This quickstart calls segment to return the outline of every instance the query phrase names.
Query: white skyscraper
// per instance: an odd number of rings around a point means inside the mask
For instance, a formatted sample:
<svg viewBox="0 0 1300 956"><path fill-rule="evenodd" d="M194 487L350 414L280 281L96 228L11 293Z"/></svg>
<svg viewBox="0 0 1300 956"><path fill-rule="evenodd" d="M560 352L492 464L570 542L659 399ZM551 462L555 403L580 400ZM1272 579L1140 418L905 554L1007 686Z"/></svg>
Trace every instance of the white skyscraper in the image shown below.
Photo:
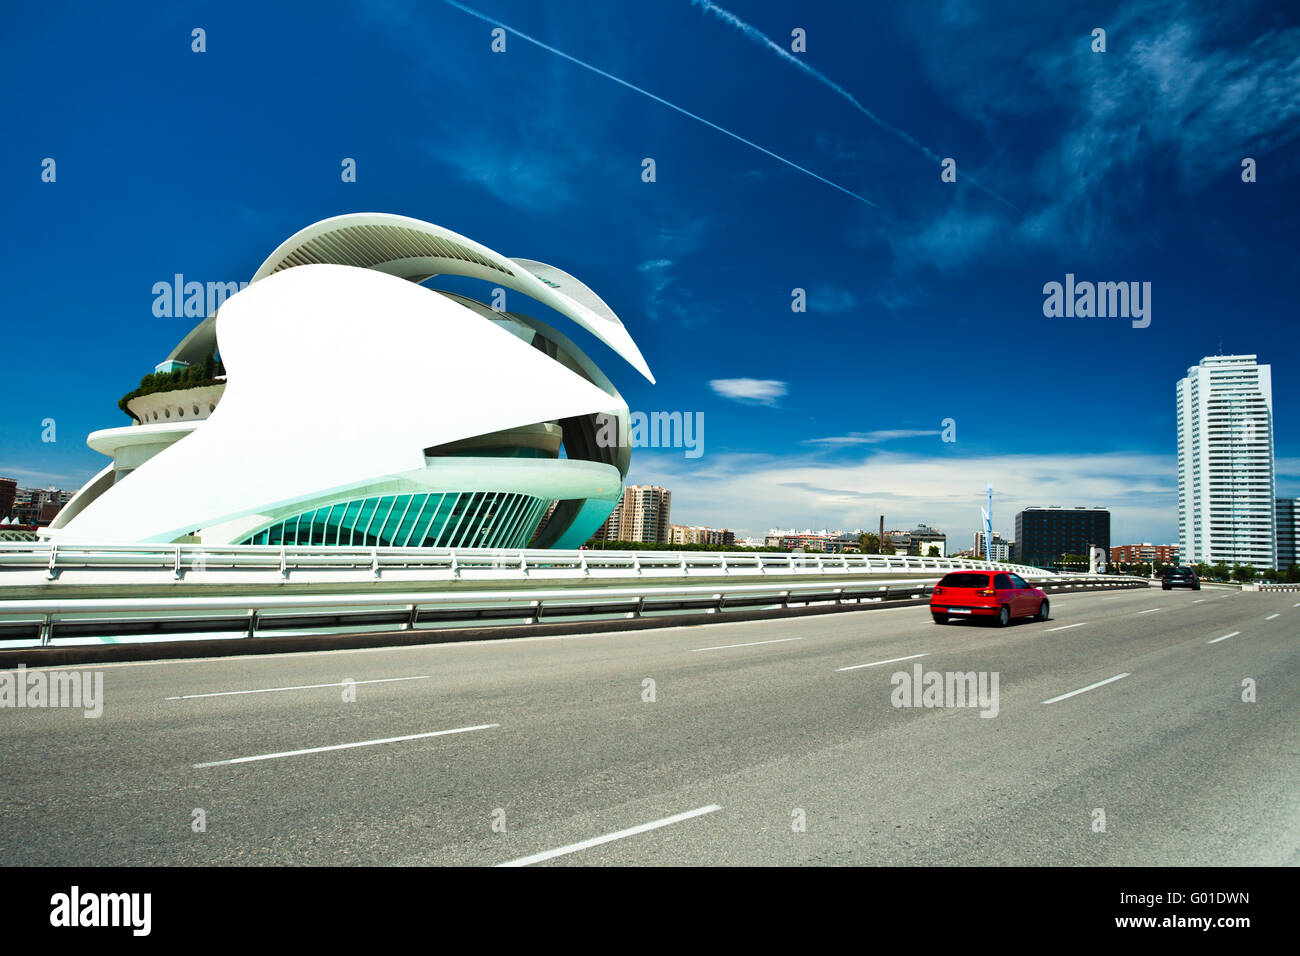
<svg viewBox="0 0 1300 956"><path fill-rule="evenodd" d="M1204 357L1177 385L1179 532L1181 561L1251 565L1258 568L1276 567L1275 500L1271 367L1257 364L1255 355Z"/></svg>

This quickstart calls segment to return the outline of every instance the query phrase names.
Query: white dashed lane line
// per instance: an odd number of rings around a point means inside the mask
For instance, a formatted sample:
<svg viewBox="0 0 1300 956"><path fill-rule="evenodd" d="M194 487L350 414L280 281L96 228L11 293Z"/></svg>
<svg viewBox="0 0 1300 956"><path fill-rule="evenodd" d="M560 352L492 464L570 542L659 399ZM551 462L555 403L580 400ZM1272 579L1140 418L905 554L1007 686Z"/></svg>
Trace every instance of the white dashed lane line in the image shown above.
<svg viewBox="0 0 1300 956"><path fill-rule="evenodd" d="M1214 644L1228 639L1232 637L1237 636L1242 632L1239 631L1235 631L1209 641L1206 644Z"/></svg>
<svg viewBox="0 0 1300 956"><path fill-rule="evenodd" d="M382 679L374 679L355 681L343 681L323 684L290 686L247 690L230 691L185 695L169 697L164 699L172 701L227 696L231 696L314 689L350 686L356 685L386 683L404 681L428 679L433 675L412 676Z"/></svg>
<svg viewBox="0 0 1300 956"><path fill-rule="evenodd" d="M1087 622L1081 622L1073 624L1058 627L1047 629L1048 632L1058 631L1083 626L1085 626Z"/></svg>
<svg viewBox="0 0 1300 956"><path fill-rule="evenodd" d="M1265 620L1272 620L1280 616L1280 613L1275 613L1265 618Z"/></svg>
<svg viewBox="0 0 1300 956"><path fill-rule="evenodd" d="M499 727L499 724L488 724L379 739L259 755L194 764L194 769L261 761L286 757L364 747L456 734Z"/></svg>
<svg viewBox="0 0 1300 956"><path fill-rule="evenodd" d="M1043 704L1052 704L1075 696L1111 683L1130 676L1129 671L1073 691L1058 696L1044 701Z"/></svg>
<svg viewBox="0 0 1300 956"><path fill-rule="evenodd" d="M756 646L766 644L770 644L801 640L804 638L798 637L787 638L725 645L691 649L694 652Z"/></svg>
<svg viewBox="0 0 1300 956"><path fill-rule="evenodd" d="M720 805L709 805L689 811L577 843L499 864L500 867L521 867L544 861L657 829L720 810Z"/></svg>
<svg viewBox="0 0 1300 956"><path fill-rule="evenodd" d="M862 664L838 668L835 670L838 672L854 670L915 659L920 657L927 656L927 653L920 653L914 655Z"/></svg>

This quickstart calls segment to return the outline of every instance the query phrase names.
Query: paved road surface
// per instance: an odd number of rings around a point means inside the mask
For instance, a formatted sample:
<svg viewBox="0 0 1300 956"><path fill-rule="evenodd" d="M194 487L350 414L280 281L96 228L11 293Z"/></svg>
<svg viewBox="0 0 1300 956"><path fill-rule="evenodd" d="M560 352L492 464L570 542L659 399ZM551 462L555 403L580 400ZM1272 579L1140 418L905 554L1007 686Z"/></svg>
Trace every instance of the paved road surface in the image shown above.
<svg viewBox="0 0 1300 956"><path fill-rule="evenodd" d="M105 704L98 720L69 709L0 709L0 857L7 864L497 864L548 855L540 864L1300 864L1300 595L1146 590L1057 596L1051 621L998 629L967 624L934 626L922 607L651 631L450 645L69 668L103 675ZM892 675L920 663L925 671L998 674L997 717L983 718L979 707L894 707ZM1256 702L1242 702L1245 679L1256 681ZM344 701L344 680L356 681L354 702ZM1093 832L1096 809L1105 812L1105 832ZM207 832L191 828L201 807Z"/></svg>

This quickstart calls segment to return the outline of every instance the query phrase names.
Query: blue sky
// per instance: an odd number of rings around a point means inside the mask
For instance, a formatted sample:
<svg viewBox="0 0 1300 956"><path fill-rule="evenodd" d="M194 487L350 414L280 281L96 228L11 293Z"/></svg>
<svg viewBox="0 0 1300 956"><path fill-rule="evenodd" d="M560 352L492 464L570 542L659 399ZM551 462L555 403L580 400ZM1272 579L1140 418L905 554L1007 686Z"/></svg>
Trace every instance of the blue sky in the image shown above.
<svg viewBox="0 0 1300 956"><path fill-rule="evenodd" d="M923 520L969 542L988 479L998 488L995 526L1010 536L1013 512L1027 505L1105 505L1114 511L1112 541L1175 540L1174 382L1206 353L1254 353L1273 366L1279 494L1300 495L1300 337L1295 333L1300 227L1300 12L1282 5L1161 3L1047 4L725 2L721 8L789 51L792 29L806 30L805 71L707 5L678 0L641 4L475 0L467 5L801 166L806 172L510 33L505 53L491 52L491 25L443 2L171 5L127 16L110 7L18 4L0 43L5 148L0 153L7 346L0 406L0 472L27 484L78 486L106 462L83 443L88 431L126 423L115 405L194 323L152 315L153 285L178 273L200 281L247 279L280 241L312 221L351 211L390 211L438 222L506 254L551 262L583 279L621 315L659 380L652 386L570 322L563 325L611 375L633 409L705 413L704 456L649 449L634 452L631 481L671 487L674 520L763 532L773 526L908 526ZM1043 283L1078 279L1152 283L1151 326L1137 330L1125 319L1044 318ZM957 183L941 182L941 157L956 159ZM357 159L357 182L340 181L342 158ZM1242 158L1257 160L1258 182L1241 182ZM207 53L191 52L192 28L206 30ZM1107 52L1091 51L1093 28L1107 29ZM940 441L942 419L955 419L957 442ZM807 312L791 312L794 288L807 290ZM41 182L43 158L56 159L56 182ZM40 441L45 418L56 420L56 442ZM642 182L643 159L656 160L656 182Z"/></svg>

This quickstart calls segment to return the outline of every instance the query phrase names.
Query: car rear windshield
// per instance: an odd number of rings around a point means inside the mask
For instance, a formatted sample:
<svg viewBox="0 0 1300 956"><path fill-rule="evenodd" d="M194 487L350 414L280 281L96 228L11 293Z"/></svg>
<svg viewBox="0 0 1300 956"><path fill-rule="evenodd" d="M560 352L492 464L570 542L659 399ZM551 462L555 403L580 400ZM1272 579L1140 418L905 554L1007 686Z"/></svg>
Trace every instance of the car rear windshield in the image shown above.
<svg viewBox="0 0 1300 956"><path fill-rule="evenodd" d="M987 588L989 579L988 574L976 573L952 573L947 575L939 582L939 586L957 588Z"/></svg>
<svg viewBox="0 0 1300 956"><path fill-rule="evenodd" d="M1164 574L1167 576L1189 576L1193 571L1189 568L1178 567L1180 568L1165 569Z"/></svg>

